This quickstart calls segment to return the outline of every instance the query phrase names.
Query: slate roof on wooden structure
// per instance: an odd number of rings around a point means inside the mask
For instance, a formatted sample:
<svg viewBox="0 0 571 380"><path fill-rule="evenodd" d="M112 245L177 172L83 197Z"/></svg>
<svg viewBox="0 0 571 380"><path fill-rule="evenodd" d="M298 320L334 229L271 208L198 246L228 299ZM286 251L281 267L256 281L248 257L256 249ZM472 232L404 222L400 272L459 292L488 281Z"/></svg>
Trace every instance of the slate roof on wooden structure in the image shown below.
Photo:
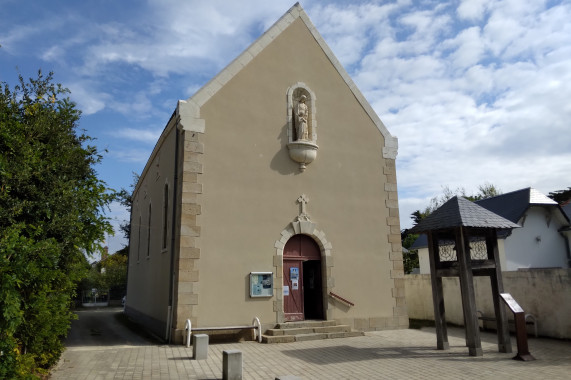
<svg viewBox="0 0 571 380"><path fill-rule="evenodd" d="M411 229L410 233L421 233L429 231L448 229L462 226L463 227L482 228L505 229L515 228L520 226L462 197L456 195Z"/></svg>

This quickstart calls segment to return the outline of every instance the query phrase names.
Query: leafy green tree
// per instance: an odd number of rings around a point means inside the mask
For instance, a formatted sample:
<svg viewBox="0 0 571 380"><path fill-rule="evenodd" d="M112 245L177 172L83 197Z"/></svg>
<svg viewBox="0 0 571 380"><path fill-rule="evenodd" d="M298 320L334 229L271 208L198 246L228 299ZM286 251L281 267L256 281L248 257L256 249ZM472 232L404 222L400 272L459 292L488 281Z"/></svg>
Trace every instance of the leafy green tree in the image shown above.
<svg viewBox="0 0 571 380"><path fill-rule="evenodd" d="M81 290L85 292L89 292L94 288L103 291L109 291L114 294L119 294L121 298L125 293L127 278L127 256L118 251L118 252L103 259L99 262L93 265L88 265L88 273L81 282Z"/></svg>
<svg viewBox="0 0 571 380"><path fill-rule="evenodd" d="M66 335L74 315L70 308L76 285L86 273L84 254L91 254L101 249L99 242L103 241L105 233L112 233L112 229L104 213L114 195L98 177L94 168L102 157L91 143L91 138L77 131L80 112L67 96L68 90L52 83L53 73L44 76L40 70L36 79L32 78L27 82L19 75L19 84L12 89L5 83L0 84L0 308L2 315L0 322L0 378L22 378L44 373L57 361L63 349L62 338Z"/></svg>
<svg viewBox="0 0 571 380"><path fill-rule="evenodd" d="M430 199L428 206L423 211L417 210L410 215L415 225L449 200L455 196L461 196L471 201L476 201L493 197L502 194L502 191L494 185L489 183L487 183L478 186L478 192L471 195L467 194L465 188L459 187L453 190L448 186L443 186L443 192L440 196L436 196Z"/></svg>
<svg viewBox="0 0 571 380"><path fill-rule="evenodd" d="M571 187L569 187L565 190L559 190L548 193L548 197L554 200L560 204L561 205L566 202L570 200L571 200Z"/></svg>
<svg viewBox="0 0 571 380"><path fill-rule="evenodd" d="M101 264L104 271L102 271L104 279L105 286L109 289L116 287L125 287L127 278L127 256L118 253L111 255L104 260L103 260Z"/></svg>
<svg viewBox="0 0 571 380"><path fill-rule="evenodd" d="M493 197L497 196L502 194L502 192L499 188L494 185L489 183L487 183L478 186L478 192L473 195L469 195L465 196L465 198L472 201L476 201Z"/></svg>
<svg viewBox="0 0 571 380"><path fill-rule="evenodd" d="M414 269L419 267L419 262L418 251L410 249L413 244L419 236L418 234L412 234L407 231L409 230L402 230L401 234L403 250L403 260L404 270L405 274L410 274Z"/></svg>
<svg viewBox="0 0 571 380"><path fill-rule="evenodd" d="M419 210L414 211L410 216L415 225L433 212L449 200L455 196L461 196L471 201L475 201L488 198L502 194L501 190L493 184L487 183L479 186L477 194L467 195L465 188L459 187L454 190L444 185L442 194L431 198L428 206L423 211ZM408 229L401 230L402 245L409 251L403 253L403 260L405 273L411 273L413 269L419 267L419 260L417 251L409 249L418 237L418 234L411 234Z"/></svg>
<svg viewBox="0 0 571 380"><path fill-rule="evenodd" d="M140 175L136 173L133 173L133 181L130 186L130 190L123 188L117 194L117 198L121 204L125 207L130 215L132 206L132 194L139 180ZM123 233L126 240L127 240L128 244L116 253L126 256L128 256L129 250L129 243L131 228L130 221L126 221L120 225L120 228Z"/></svg>

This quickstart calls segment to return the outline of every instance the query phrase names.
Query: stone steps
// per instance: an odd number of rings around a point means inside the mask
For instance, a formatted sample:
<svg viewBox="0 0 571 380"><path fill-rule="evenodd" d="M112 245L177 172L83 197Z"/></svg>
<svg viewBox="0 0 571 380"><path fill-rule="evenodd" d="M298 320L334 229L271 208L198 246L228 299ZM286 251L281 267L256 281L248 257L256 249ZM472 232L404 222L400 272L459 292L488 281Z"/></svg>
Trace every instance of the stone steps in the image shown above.
<svg viewBox="0 0 571 380"><path fill-rule="evenodd" d="M301 321L297 322L280 323L273 329L268 329L262 336L262 343L284 343L314 340L328 339L350 337L361 336L365 333L357 331L351 331L350 326L344 325L339 325L334 321Z"/></svg>

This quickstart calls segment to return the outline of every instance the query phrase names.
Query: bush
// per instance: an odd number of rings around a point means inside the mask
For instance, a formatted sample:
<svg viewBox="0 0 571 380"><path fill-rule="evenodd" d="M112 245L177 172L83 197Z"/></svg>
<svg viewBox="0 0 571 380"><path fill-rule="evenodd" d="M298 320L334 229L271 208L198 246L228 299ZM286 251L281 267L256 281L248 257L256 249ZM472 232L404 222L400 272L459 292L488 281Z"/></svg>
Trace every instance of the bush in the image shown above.
<svg viewBox="0 0 571 380"><path fill-rule="evenodd" d="M0 378L25 378L46 372L58 359L63 349L62 338L66 335L74 316L70 309L76 284L86 272L84 268L85 255L98 250L106 232L113 232L103 212L114 196L98 178L93 167L101 158L95 147L87 145L90 140L88 136L76 134L76 126L80 113L65 95L68 91L59 85L52 84L52 73L45 78L40 71L37 79L30 79L28 84L20 76L20 84L12 90L3 82L0 87L0 279L0 308L2 315L0 322Z"/></svg>

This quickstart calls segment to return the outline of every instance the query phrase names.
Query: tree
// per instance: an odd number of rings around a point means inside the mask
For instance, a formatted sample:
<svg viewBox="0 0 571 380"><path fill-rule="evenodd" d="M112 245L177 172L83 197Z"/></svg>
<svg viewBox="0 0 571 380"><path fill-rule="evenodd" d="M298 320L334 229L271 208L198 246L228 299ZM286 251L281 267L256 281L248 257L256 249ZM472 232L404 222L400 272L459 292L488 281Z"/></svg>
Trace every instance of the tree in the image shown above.
<svg viewBox="0 0 571 380"><path fill-rule="evenodd" d="M418 251L410 249L418 237L418 234L412 234L408 232L410 231L406 229L401 231L401 235L403 250L403 258L404 272L409 275L414 269L419 267L419 262Z"/></svg>
<svg viewBox="0 0 571 380"><path fill-rule="evenodd" d="M88 274L82 279L80 286L80 290L84 292L90 292L93 288L103 291L109 291L110 295L110 299L119 299L125 294L127 278L127 255L124 255L121 250L113 254L92 265L87 265ZM111 298L114 296L119 298Z"/></svg>
<svg viewBox="0 0 571 380"><path fill-rule="evenodd" d="M497 196L502 194L502 191L494 185L489 183L484 183L486 184L480 185L478 187L479 192L474 195L465 196L465 198L472 201L476 201L493 197Z"/></svg>
<svg viewBox="0 0 571 380"><path fill-rule="evenodd" d="M117 194L117 198L121 204L125 207L130 215L132 206L132 194L138 182L140 177L137 173L133 173L133 181L130 186L130 190L123 188ZM126 240L127 240L128 244L116 253L126 256L128 256L129 251L129 247L131 227L130 221L126 221L120 225L120 228L123 233Z"/></svg>
<svg viewBox="0 0 571 380"><path fill-rule="evenodd" d="M66 335L74 315L70 308L76 285L85 273L85 256L102 249L100 242L104 241L105 233L112 233L112 227L103 213L115 196L97 176L94 167L102 158L95 147L90 144L92 138L76 131L80 113L67 96L68 90L52 83L53 73L44 76L40 70L36 79L32 78L27 83L20 74L19 83L12 91L6 83L0 83L0 276L2 280L0 286L0 349L3 353L0 362L0 378L18 378L44 373L57 361L63 349L62 338Z"/></svg>
<svg viewBox="0 0 571 380"><path fill-rule="evenodd" d="M571 187L569 187L565 190L559 190L548 193L548 197L554 200L560 204L561 205L566 202L570 200L571 200Z"/></svg>
<svg viewBox="0 0 571 380"><path fill-rule="evenodd" d="M443 193L439 196L432 197L429 204L423 211L417 210L410 215L415 225L433 212L449 200L455 196L461 196L471 201L475 201L488 198L502 194L501 190L494 185L486 182L482 185L478 186L478 193L471 195L467 195L465 189L460 187L452 190L447 186L443 186ZM418 234L411 234L408 229L403 229L401 233L402 246L408 250L403 253L403 261L405 274L411 273L413 269L418 267L419 261L417 250L411 250L410 248L418 238Z"/></svg>
<svg viewBox="0 0 571 380"><path fill-rule="evenodd" d="M478 192L472 195L468 195L464 187L459 187L452 191L448 186L444 186L442 195L431 198L428 206L423 211L417 210L411 214L411 219L413 219L415 225L449 200L455 196L461 196L471 201L476 201L493 197L502 194L502 191L494 185L487 182L478 186Z"/></svg>

